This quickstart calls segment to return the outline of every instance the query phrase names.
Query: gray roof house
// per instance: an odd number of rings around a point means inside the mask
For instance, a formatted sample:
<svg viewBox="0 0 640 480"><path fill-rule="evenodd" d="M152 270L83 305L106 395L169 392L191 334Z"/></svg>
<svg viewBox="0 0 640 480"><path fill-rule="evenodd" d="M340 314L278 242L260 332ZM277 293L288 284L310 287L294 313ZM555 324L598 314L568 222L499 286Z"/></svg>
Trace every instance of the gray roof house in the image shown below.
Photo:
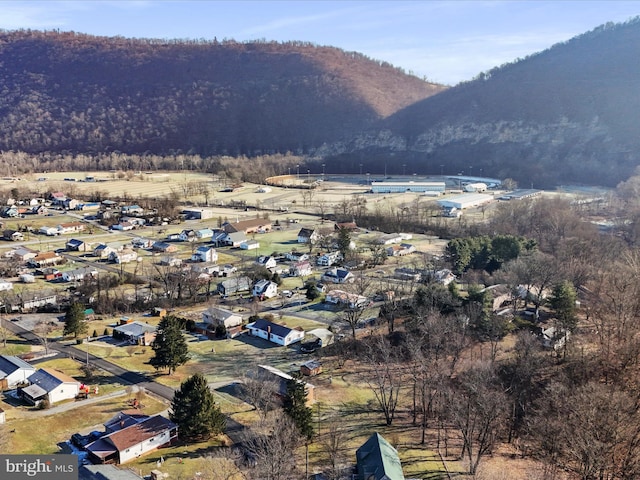
<svg viewBox="0 0 640 480"><path fill-rule="evenodd" d="M243 320L242 316L231 311L223 308L213 306L203 312L203 321L214 326L221 325L228 329L242 324Z"/></svg>
<svg viewBox="0 0 640 480"><path fill-rule="evenodd" d="M21 383L26 383L28 377L32 375L37 370L33 366L19 358L14 356L1 355L0 358L0 390L10 389Z"/></svg>
<svg viewBox="0 0 640 480"><path fill-rule="evenodd" d="M396 449L378 433L374 433L356 452L358 479L365 480L404 480L404 476L401 463Z"/></svg>
<svg viewBox="0 0 640 480"><path fill-rule="evenodd" d="M113 333L114 337L126 338L130 343L140 345L149 346L155 338L157 327L141 322L135 321L133 322L124 324L114 328Z"/></svg>

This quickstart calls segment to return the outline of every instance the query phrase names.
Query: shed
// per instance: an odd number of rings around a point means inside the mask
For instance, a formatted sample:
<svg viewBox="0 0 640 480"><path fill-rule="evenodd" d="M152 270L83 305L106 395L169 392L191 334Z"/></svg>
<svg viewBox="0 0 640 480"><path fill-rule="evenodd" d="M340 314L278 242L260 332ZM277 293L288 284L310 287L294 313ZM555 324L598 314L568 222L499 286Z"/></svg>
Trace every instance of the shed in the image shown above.
<svg viewBox="0 0 640 480"><path fill-rule="evenodd" d="M316 360L311 360L304 363L300 366L300 371L302 375L309 376L314 376L320 374L322 371L322 367L320 362Z"/></svg>

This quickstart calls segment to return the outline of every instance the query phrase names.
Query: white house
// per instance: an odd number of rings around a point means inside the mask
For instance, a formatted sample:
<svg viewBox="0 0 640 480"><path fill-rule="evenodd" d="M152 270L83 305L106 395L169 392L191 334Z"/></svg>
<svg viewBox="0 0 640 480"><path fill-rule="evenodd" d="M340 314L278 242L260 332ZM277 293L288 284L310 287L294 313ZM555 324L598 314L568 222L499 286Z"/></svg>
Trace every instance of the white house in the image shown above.
<svg viewBox="0 0 640 480"><path fill-rule="evenodd" d="M259 241L255 240L246 240L240 244L240 248L244 250L249 250L258 249L260 246Z"/></svg>
<svg viewBox="0 0 640 480"><path fill-rule="evenodd" d="M400 245L391 245L385 249L387 256L394 256L392 257L400 256L404 256L416 252L416 248L413 245L405 243L401 243Z"/></svg>
<svg viewBox="0 0 640 480"><path fill-rule="evenodd" d="M60 235L60 231L57 227L47 226L43 226L39 228L38 232L45 235L50 236L55 236Z"/></svg>
<svg viewBox="0 0 640 480"><path fill-rule="evenodd" d="M322 255L317 258L316 262L318 266L331 266L335 263L342 259L342 255L338 250L333 252L329 252Z"/></svg>
<svg viewBox="0 0 640 480"><path fill-rule="evenodd" d="M169 255L166 255L161 257L159 262L160 264L165 266L174 267L182 265L182 259L178 257Z"/></svg>
<svg viewBox="0 0 640 480"><path fill-rule="evenodd" d="M289 274L293 276L307 276L312 274L313 270L310 261L301 261L297 262L290 266Z"/></svg>
<svg viewBox="0 0 640 480"><path fill-rule="evenodd" d="M349 283L353 283L355 279L352 273L346 269L338 268L331 268L324 272L324 273L321 277L321 282L327 282L339 284Z"/></svg>
<svg viewBox="0 0 640 480"><path fill-rule="evenodd" d="M247 242L246 234L243 232L230 232L232 233L227 233L224 237L219 240L222 244L234 247L240 247L242 243Z"/></svg>
<svg viewBox="0 0 640 480"><path fill-rule="evenodd" d="M247 326L251 335L265 339L278 345L285 346L301 341L304 337L305 333L303 329L299 327L293 328L294 329L263 319L259 319Z"/></svg>
<svg viewBox="0 0 640 480"><path fill-rule="evenodd" d="M196 231L195 234L197 239L200 240L209 239L213 237L214 233L212 229L204 228L206 229L201 229Z"/></svg>
<svg viewBox="0 0 640 480"><path fill-rule="evenodd" d="M109 256L109 260L118 264L122 264L132 262L138 260L138 253L134 250L130 248L123 248L116 251L111 252Z"/></svg>
<svg viewBox="0 0 640 480"><path fill-rule="evenodd" d="M304 261L309 260L309 255L306 253L301 252L297 251L293 251L285 254L285 258L288 260L296 262Z"/></svg>
<svg viewBox="0 0 640 480"><path fill-rule="evenodd" d="M312 244L316 243L320 235L317 230L313 229L306 228L302 228L298 233L297 240L298 243L307 244Z"/></svg>
<svg viewBox="0 0 640 480"><path fill-rule="evenodd" d="M82 267L77 269L69 271L63 272L62 275L63 280L67 282L74 281L81 281L88 277L94 277L98 275L97 269L90 267Z"/></svg>
<svg viewBox="0 0 640 480"><path fill-rule="evenodd" d="M215 326L222 325L227 329L241 325L243 321L242 316L229 310L218 307L211 307L203 312L203 322Z"/></svg>
<svg viewBox="0 0 640 480"><path fill-rule="evenodd" d="M213 263L217 262L218 258L218 254L215 248L207 246L202 246L197 248L195 252L191 255L191 260L195 262L208 262Z"/></svg>
<svg viewBox="0 0 640 480"><path fill-rule="evenodd" d="M179 235L178 240L182 242L193 242L197 240L196 232L194 230L190 229L184 229Z"/></svg>
<svg viewBox="0 0 640 480"><path fill-rule="evenodd" d="M254 297L258 297L260 299L271 298L275 297L278 293L278 288L277 284L268 280L262 279L257 282L253 287L252 293Z"/></svg>
<svg viewBox="0 0 640 480"><path fill-rule="evenodd" d="M116 251L115 250L115 249L105 244L100 244L94 248L93 255L101 259L108 259L111 253Z"/></svg>
<svg viewBox="0 0 640 480"><path fill-rule="evenodd" d="M394 244L401 243L403 239L401 234L397 233L393 233L389 234L385 234L380 236L376 241L378 243L384 245L390 245Z"/></svg>
<svg viewBox="0 0 640 480"><path fill-rule="evenodd" d="M264 267L268 269L276 268L277 264L276 260L274 257L270 256L260 256L256 261L257 264Z"/></svg>
<svg viewBox="0 0 640 480"><path fill-rule="evenodd" d="M27 378L30 385L20 390L19 394L26 402L37 405L46 399L51 405L63 400L72 399L78 395L81 383L63 373L56 370L45 368L41 368Z"/></svg>
<svg viewBox="0 0 640 480"><path fill-rule="evenodd" d="M85 228L85 224L78 222L70 222L66 223L63 223L57 226L59 234L64 234L77 233L83 231Z"/></svg>
<svg viewBox="0 0 640 480"><path fill-rule="evenodd" d="M177 438L178 427L168 419L160 415L131 417L123 412L121 418L112 423L114 431L107 430L103 436L86 446L90 461L97 464L110 463L123 464L164 446L171 445Z"/></svg>
<svg viewBox="0 0 640 480"><path fill-rule="evenodd" d="M29 376L30 376L37 370L33 366L17 357L13 356L2 355L0 358L0 388L2 390L15 388L19 384L26 383Z"/></svg>

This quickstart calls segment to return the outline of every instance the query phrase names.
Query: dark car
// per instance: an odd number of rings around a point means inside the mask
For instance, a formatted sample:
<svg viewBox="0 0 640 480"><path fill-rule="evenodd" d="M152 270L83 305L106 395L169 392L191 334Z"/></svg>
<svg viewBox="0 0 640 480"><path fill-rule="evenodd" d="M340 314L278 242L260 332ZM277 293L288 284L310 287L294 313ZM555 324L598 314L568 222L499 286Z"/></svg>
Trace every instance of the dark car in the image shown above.
<svg viewBox="0 0 640 480"><path fill-rule="evenodd" d="M313 353L317 351L320 347L320 340L315 340L317 341L301 343L300 348L300 352L308 354Z"/></svg>

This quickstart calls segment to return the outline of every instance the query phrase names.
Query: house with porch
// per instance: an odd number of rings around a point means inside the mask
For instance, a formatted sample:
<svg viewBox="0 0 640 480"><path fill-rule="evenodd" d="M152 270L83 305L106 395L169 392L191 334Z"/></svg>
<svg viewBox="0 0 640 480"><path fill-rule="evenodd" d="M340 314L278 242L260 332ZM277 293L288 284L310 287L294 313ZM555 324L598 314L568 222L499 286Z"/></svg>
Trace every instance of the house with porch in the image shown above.
<svg viewBox="0 0 640 480"><path fill-rule="evenodd" d="M275 297L278 293L278 285L275 283L265 279L262 279L254 284L252 292L253 296L261 300Z"/></svg>
<svg viewBox="0 0 640 480"><path fill-rule="evenodd" d="M122 419L113 424L114 431L105 431L105 434L85 447L89 455L89 460L96 464L122 464L158 449L172 444L176 441L178 433L178 427L168 419L159 415Z"/></svg>
<svg viewBox="0 0 640 480"><path fill-rule="evenodd" d="M304 330L300 327L292 328L263 319L259 319L254 322L247 325L250 334L253 336L259 337L281 346L287 346L294 343L299 342L304 338L305 334Z"/></svg>
<svg viewBox="0 0 640 480"><path fill-rule="evenodd" d="M312 244L316 243L320 235L318 231L314 229L305 228L301 228L301 229L298 233L297 242L303 244Z"/></svg>
<svg viewBox="0 0 640 480"><path fill-rule="evenodd" d="M206 262L213 263L217 262L218 258L218 254L215 248L210 246L199 246L196 250L191 257L191 261L196 262Z"/></svg>
<svg viewBox="0 0 640 480"><path fill-rule="evenodd" d="M308 261L301 261L297 262L290 266L289 273L292 276L296 276L301 277L310 275L314 272L311 263Z"/></svg>
<svg viewBox="0 0 640 480"><path fill-rule="evenodd" d="M87 278L95 278L98 274L98 270L95 268L87 266L68 271L62 272L62 279L67 282L76 281L81 281Z"/></svg>
<svg viewBox="0 0 640 480"><path fill-rule="evenodd" d="M18 390L19 396L28 403L33 405L37 405L46 400L51 405L64 400L73 399L78 395L80 388L80 383L69 376L57 370L46 368L41 368L28 377L27 381L30 385Z"/></svg>
<svg viewBox="0 0 640 480"><path fill-rule="evenodd" d="M66 223L58 224L58 230L60 234L65 234L78 233L85 230L85 225L81 222L70 222Z"/></svg>
<svg viewBox="0 0 640 480"><path fill-rule="evenodd" d="M29 265L30 265L36 268L41 268L50 266L57 265L64 262L65 258L52 251L46 251L38 254L32 258L28 261Z"/></svg>

